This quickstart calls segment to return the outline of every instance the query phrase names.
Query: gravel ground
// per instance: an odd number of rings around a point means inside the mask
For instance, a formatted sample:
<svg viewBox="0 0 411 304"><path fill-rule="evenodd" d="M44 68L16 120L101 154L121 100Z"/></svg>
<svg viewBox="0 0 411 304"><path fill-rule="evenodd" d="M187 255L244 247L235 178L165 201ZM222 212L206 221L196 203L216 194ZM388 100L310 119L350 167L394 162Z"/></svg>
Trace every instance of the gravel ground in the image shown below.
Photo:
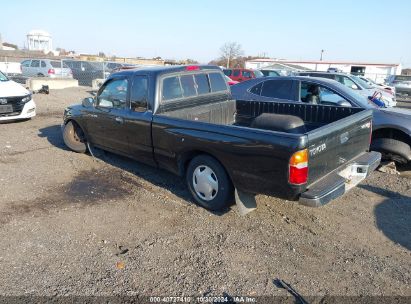
<svg viewBox="0 0 411 304"><path fill-rule="evenodd" d="M97 159L68 151L63 144L60 131L61 116L65 106L77 102L89 94L86 87L51 91L50 95L35 95L39 116L29 121L0 125L0 270L0 295L174 295L271 295L284 296L288 293L272 284L274 279L283 279L304 296L367 295L382 295L411 296L411 168L401 168L401 175L392 175L376 172L367 180L344 196L321 208L310 208L272 197L258 196L258 209L244 217L239 216L234 207L223 213L211 213L193 204L183 182L170 174L109 153L100 152Z"/></svg>

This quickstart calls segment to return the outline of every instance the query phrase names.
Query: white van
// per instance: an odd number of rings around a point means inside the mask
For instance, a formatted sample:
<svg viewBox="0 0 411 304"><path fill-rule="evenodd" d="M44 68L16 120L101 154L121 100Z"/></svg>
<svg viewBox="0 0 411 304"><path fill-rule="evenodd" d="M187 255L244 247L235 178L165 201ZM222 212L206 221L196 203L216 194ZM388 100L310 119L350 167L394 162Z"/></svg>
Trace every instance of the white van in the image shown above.
<svg viewBox="0 0 411 304"><path fill-rule="evenodd" d="M36 106L32 98L31 93L19 84L9 79L0 71L0 122L5 121L27 119L34 117L36 114Z"/></svg>

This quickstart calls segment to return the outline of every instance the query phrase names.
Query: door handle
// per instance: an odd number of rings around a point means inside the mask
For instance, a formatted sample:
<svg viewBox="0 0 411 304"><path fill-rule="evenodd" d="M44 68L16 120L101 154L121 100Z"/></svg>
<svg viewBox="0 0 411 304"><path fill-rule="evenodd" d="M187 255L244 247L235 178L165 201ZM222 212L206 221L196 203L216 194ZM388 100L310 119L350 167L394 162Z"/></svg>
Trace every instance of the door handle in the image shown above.
<svg viewBox="0 0 411 304"><path fill-rule="evenodd" d="M116 117L115 120L117 123L122 124L124 123L124 119L121 117Z"/></svg>

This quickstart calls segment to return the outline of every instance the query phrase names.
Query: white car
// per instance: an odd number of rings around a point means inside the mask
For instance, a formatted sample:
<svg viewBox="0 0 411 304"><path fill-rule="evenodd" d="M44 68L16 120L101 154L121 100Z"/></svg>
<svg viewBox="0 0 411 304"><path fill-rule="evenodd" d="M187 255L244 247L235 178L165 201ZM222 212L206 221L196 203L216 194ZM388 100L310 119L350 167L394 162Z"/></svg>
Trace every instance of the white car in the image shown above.
<svg viewBox="0 0 411 304"><path fill-rule="evenodd" d="M0 122L7 121L28 119L34 117L36 114L36 106L32 98L31 93L19 84L9 79L0 71Z"/></svg>
<svg viewBox="0 0 411 304"><path fill-rule="evenodd" d="M375 87L383 90L389 93L390 93L395 96L396 92L394 87L383 84L379 84L372 80L363 76L359 76L357 77L364 81L368 84Z"/></svg>

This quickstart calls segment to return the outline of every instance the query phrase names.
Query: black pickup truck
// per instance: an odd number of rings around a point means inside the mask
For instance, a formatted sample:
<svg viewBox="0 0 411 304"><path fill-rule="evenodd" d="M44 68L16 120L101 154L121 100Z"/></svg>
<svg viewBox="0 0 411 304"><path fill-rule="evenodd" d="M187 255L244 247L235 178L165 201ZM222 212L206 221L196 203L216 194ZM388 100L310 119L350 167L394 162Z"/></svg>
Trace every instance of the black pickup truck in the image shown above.
<svg viewBox="0 0 411 304"><path fill-rule="evenodd" d="M259 193L295 200L310 206L320 206L341 195L367 177L379 164L381 155L377 152L368 152L370 140L372 111L353 107L343 107L285 102L268 102L233 100L220 68L211 66L180 66L128 70L112 74L101 87L95 98L85 98L81 104L68 107L64 112L63 137L67 146L77 152L84 152L94 146L133 158L138 161L168 170L180 176L185 176L189 189L197 203L210 210L221 210L234 200L241 207L250 207L250 198Z"/></svg>

